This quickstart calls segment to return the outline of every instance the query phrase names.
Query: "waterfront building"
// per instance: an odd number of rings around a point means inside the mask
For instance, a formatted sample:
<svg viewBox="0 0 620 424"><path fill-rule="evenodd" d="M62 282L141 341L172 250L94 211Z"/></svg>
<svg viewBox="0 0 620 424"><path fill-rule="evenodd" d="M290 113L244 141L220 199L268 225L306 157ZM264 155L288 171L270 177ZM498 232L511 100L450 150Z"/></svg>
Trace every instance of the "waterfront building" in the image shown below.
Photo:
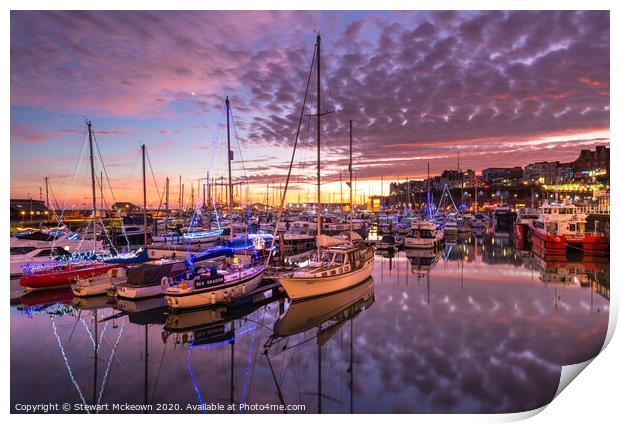
<svg viewBox="0 0 620 424"><path fill-rule="evenodd" d="M523 176L523 168L516 166L518 167L507 167L501 168L497 167L482 169L482 180L485 184L504 183L513 183L519 181Z"/></svg>
<svg viewBox="0 0 620 424"><path fill-rule="evenodd" d="M10 220L45 220L49 218L50 213L44 202L40 200L26 199L10 199Z"/></svg>
<svg viewBox="0 0 620 424"><path fill-rule="evenodd" d="M537 181L543 184L552 184L556 183L556 170L559 165L559 161L551 162L545 161L541 161L530 164L525 167L523 173L523 181L530 181L534 182Z"/></svg>

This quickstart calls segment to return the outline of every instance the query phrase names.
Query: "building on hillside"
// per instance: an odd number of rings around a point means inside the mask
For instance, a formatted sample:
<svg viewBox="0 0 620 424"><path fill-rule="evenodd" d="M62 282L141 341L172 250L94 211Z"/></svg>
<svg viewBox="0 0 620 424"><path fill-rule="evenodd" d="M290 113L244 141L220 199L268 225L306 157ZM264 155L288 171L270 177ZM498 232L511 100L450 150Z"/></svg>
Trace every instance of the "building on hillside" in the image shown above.
<svg viewBox="0 0 620 424"><path fill-rule="evenodd" d="M517 182L523 178L523 168L519 167L506 168L495 167L491 168L487 168L482 170L482 182L486 184L507 183L513 183Z"/></svg>
<svg viewBox="0 0 620 424"><path fill-rule="evenodd" d="M541 162L536 162L528 165L524 168L523 177L523 181L534 182L538 181L543 184L556 184L556 170L559 165L558 161L553 162L543 161Z"/></svg>

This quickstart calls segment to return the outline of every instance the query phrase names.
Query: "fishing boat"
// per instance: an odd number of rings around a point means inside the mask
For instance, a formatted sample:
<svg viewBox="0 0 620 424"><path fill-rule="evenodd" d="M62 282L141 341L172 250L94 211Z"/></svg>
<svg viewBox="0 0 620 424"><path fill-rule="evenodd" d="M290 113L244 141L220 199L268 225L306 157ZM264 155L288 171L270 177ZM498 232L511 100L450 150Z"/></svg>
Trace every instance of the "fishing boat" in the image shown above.
<svg viewBox="0 0 620 424"><path fill-rule="evenodd" d="M281 275L276 278L283 287L289 297L294 300L314 297L349 288L366 279L371 275L374 263L374 251L373 247L361 248L346 244L327 248L323 251L320 259L316 258L307 266L286 274Z"/></svg>
<svg viewBox="0 0 620 424"><path fill-rule="evenodd" d="M575 205L565 203L563 204L547 204L542 207L539 217L531 223L530 228L532 245L548 254L606 255L609 248L609 241L602 233L586 231L586 214L579 213Z"/></svg>
<svg viewBox="0 0 620 424"><path fill-rule="evenodd" d="M424 248L422 249L436 248L442 245L444 241L444 232L440 229L438 229L435 223L426 220L422 221L416 221L412 222L410 231L405 238L405 247L408 248Z"/></svg>
<svg viewBox="0 0 620 424"><path fill-rule="evenodd" d="M72 291L74 295L80 297L101 295L106 294L108 290L127 280L126 274L124 268L114 268L103 274L94 277L78 279L74 285L72 285Z"/></svg>
<svg viewBox="0 0 620 424"><path fill-rule="evenodd" d="M307 265L297 270L283 273L276 278L291 299L300 299L309 298L339 291L355 286L369 277L372 271L374 263L374 248L354 244L351 239L348 243L329 246L338 242L327 239L322 235L321 178L321 120L322 114L321 105L321 37L319 33L316 39L315 51L316 63L316 100L317 184L317 252L314 260ZM349 176L350 210L353 211L353 123L349 119ZM352 227L353 214L350 213L350 226ZM344 240L340 239L339 244ZM302 108L302 117L304 112Z"/></svg>

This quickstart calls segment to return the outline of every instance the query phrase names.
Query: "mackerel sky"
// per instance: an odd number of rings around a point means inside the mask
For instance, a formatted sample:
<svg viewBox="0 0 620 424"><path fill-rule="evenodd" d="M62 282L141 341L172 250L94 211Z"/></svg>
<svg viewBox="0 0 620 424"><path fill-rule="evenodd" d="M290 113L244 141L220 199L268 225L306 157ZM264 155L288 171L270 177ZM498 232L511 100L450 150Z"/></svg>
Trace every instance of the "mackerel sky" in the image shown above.
<svg viewBox="0 0 620 424"><path fill-rule="evenodd" d="M186 183L186 194L199 177L224 175L225 139L223 107L226 94L230 97L233 111L234 178L253 182L252 201L264 201L266 182L281 183L288 167L317 31L322 35L323 108L335 112L325 117L323 158L325 181L336 181L348 162L348 119L354 120L355 149L354 166L361 192L379 194L379 179L424 178L429 161L432 173L456 168L459 151L461 168L525 165L536 160L574 160L581 150L609 144L609 101L610 55L609 12L388 12L11 12L11 197L38 197L45 176L49 176L55 194L69 206L84 203L90 189L87 162L84 154L85 118L91 119L115 198L138 200L140 191L139 144L146 143L157 185L149 180L149 201L157 203L166 176L171 178L171 198L175 198L180 173ZM310 190L315 167L314 121L304 118L290 201ZM338 181L325 189L339 195Z"/></svg>

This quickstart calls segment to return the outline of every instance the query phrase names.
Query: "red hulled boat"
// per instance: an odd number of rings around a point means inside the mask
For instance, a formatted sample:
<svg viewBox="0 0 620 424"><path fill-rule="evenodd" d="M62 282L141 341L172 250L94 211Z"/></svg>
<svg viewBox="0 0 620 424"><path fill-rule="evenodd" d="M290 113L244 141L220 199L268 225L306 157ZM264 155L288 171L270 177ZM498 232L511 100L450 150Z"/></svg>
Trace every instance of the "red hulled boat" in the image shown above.
<svg viewBox="0 0 620 424"><path fill-rule="evenodd" d="M90 278L107 272L108 270L122 266L122 264L110 264L97 262L95 263L88 263L60 265L24 274L20 279L20 286L24 287L29 290L53 289L70 286L76 280Z"/></svg>
<svg viewBox="0 0 620 424"><path fill-rule="evenodd" d="M604 255L608 253L609 247L609 242L606 236L602 233L586 231L586 215L578 212L577 207L569 204L545 205L538 219L533 222L530 226L532 245L546 254L570 254L593 255Z"/></svg>

